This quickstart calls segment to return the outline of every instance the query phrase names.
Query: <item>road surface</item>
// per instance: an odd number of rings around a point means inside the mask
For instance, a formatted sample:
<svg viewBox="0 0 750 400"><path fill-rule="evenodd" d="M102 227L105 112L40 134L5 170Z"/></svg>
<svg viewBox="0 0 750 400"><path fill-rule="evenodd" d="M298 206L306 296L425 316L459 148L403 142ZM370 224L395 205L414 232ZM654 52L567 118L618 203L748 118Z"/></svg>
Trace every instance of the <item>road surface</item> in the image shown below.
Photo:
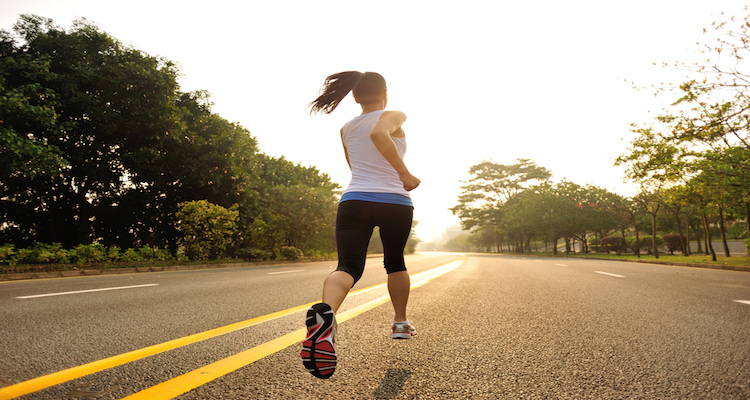
<svg viewBox="0 0 750 400"><path fill-rule="evenodd" d="M337 343L340 365L330 380L317 380L303 369L299 354L305 308L319 299L324 277L334 269L332 261L265 267L7 282L0 284L0 400L23 394L23 399L101 398L250 399L317 399L610 398L750 398L750 273L569 258L472 254L426 253L406 257L414 285L408 315L419 331L413 340L390 340L391 307L388 303L382 259L369 258L366 272L340 310Z"/></svg>

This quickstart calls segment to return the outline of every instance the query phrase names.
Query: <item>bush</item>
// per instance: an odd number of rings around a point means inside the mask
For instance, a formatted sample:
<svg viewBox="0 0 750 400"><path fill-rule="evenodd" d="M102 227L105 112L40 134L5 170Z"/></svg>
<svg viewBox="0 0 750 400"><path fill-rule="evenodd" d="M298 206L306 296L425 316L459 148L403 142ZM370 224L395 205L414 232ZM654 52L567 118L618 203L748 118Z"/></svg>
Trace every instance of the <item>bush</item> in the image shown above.
<svg viewBox="0 0 750 400"><path fill-rule="evenodd" d="M136 250L132 248L128 248L126 251L120 254L120 260L123 261L144 261L141 255Z"/></svg>
<svg viewBox="0 0 750 400"><path fill-rule="evenodd" d="M10 265L10 264L12 260L12 256L15 252L15 246L12 244L4 244L0 249L0 264L5 265Z"/></svg>
<svg viewBox="0 0 750 400"><path fill-rule="evenodd" d="M309 258L337 258L335 252L333 253L322 250L312 249L314 250L309 250L305 252L305 256Z"/></svg>
<svg viewBox="0 0 750 400"><path fill-rule="evenodd" d="M285 246L280 249L281 255L287 259L292 260L297 260L303 257L303 252L300 250L294 247L289 246Z"/></svg>
<svg viewBox="0 0 750 400"><path fill-rule="evenodd" d="M32 254L32 250L28 249L17 249L11 257L11 265L24 264L29 264L28 260Z"/></svg>
<svg viewBox="0 0 750 400"><path fill-rule="evenodd" d="M237 223L239 216L238 207L234 206L229 209L211 203L205 200L180 203L179 208L175 215L177 220L176 226L183 236L180 241L189 259L194 260L218 259L225 256L232 245L232 239L237 231Z"/></svg>
<svg viewBox="0 0 750 400"><path fill-rule="evenodd" d="M619 255L626 251L628 246L625 238L617 236L608 236L601 239L600 244L602 250L607 252L608 254L612 251Z"/></svg>
<svg viewBox="0 0 750 400"><path fill-rule="evenodd" d="M270 253L267 251L258 249L250 248L241 248L236 251L236 255L246 261L266 260L270 257Z"/></svg>
<svg viewBox="0 0 750 400"><path fill-rule="evenodd" d="M112 246L108 248L107 255L106 257L109 262L116 262L121 260L121 256L120 249L118 246Z"/></svg>
<svg viewBox="0 0 750 400"><path fill-rule="evenodd" d="M746 249L746 252L749 256L750 254L750 238L748 238L744 240L744 244Z"/></svg>
<svg viewBox="0 0 750 400"><path fill-rule="evenodd" d="M106 250L104 246L100 244L96 244L86 245L81 244L71 251L73 251L73 255L76 263L87 263L100 262L105 260L107 256Z"/></svg>
<svg viewBox="0 0 750 400"><path fill-rule="evenodd" d="M648 254L653 254L652 244L653 244L652 236L648 235L650 236L645 236L641 237L641 249L645 250ZM660 246L664 244L662 237L658 236L656 236L656 247Z"/></svg>
<svg viewBox="0 0 750 400"><path fill-rule="evenodd" d="M635 253L640 251L640 250L644 248L643 243L643 237L640 237L640 243L641 244L637 245L636 240L638 238L634 237L636 236L626 237L626 242L627 246L631 251Z"/></svg>
<svg viewBox="0 0 750 400"><path fill-rule="evenodd" d="M678 234L669 234L663 236L663 241L666 246L668 250L670 255L673 255L675 250L682 252L683 244L687 247L687 241L685 237ZM682 244L680 243L682 240Z"/></svg>

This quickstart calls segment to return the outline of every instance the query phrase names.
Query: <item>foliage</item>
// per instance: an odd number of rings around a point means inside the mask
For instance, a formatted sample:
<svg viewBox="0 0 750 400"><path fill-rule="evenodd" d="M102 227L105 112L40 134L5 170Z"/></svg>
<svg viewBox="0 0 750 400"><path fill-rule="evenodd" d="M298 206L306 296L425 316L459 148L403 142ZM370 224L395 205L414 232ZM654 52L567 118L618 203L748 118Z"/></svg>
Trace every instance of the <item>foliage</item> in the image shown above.
<svg viewBox="0 0 750 400"><path fill-rule="evenodd" d="M215 259L226 256L228 250L237 231L237 223L239 212L235 208L229 209L201 200L181 203L176 215L178 228L183 234L180 244L184 246L187 257L192 260L200 260Z"/></svg>
<svg viewBox="0 0 750 400"><path fill-rule="evenodd" d="M626 238L626 243L628 248L632 252L638 254L640 253L640 250L645 248L645 244L643 242L643 237L630 236Z"/></svg>
<svg viewBox="0 0 750 400"><path fill-rule="evenodd" d="M266 260L270 257L270 253L266 251L258 249L246 248L241 248L236 251L236 255L244 260L249 261L262 260Z"/></svg>
<svg viewBox="0 0 750 400"><path fill-rule="evenodd" d="M274 257L280 248L286 245L329 253L335 251L334 226L338 185L316 169L259 153L257 141L248 130L211 112L210 95L204 91L184 93L179 90L176 64L164 58L151 56L110 36L85 19L76 20L68 31L39 16L22 15L11 32L0 31L0 155L3 161L0 165L0 243L11 243L20 248L29 248L36 243L59 243L68 250L95 242L106 248L105 260L122 258L134 261L184 256L179 252L182 234L176 222L179 203L202 200L227 208L237 205L237 228L221 253L232 253L231 246L262 249ZM182 249L200 257L216 257L193 247ZM95 251L80 258L99 257Z"/></svg>
<svg viewBox="0 0 750 400"><path fill-rule="evenodd" d="M469 234L461 234L449 240L443 247L448 251L458 252L462 252L471 251L473 245L469 241Z"/></svg>
<svg viewBox="0 0 750 400"><path fill-rule="evenodd" d="M684 247L685 249L688 244L687 240L684 236L677 234L668 234L662 236L663 241L666 246L668 250L670 255L674 254L675 250L682 252Z"/></svg>
<svg viewBox="0 0 750 400"><path fill-rule="evenodd" d="M533 184L546 181L551 177L551 173L531 160L525 159L518 159L516 164L507 165L484 161L470 168L469 172L472 176L462 187L462 193L459 197L457 205L450 209L454 215L458 216L461 220L462 227L467 230L477 226L490 225L496 225L500 223L501 214L499 213L500 207L514 196Z"/></svg>
<svg viewBox="0 0 750 400"><path fill-rule="evenodd" d="M645 250L647 254L653 255L655 252L653 246L655 242L658 251L658 247L664 245L664 242L661 236L657 236L654 238L649 235L641 237L641 249Z"/></svg>
<svg viewBox="0 0 750 400"><path fill-rule="evenodd" d="M14 51L14 39L8 32L0 31L0 93L4 93L0 98L0 159L4 160L0 166L0 177L6 178L23 176L36 177L40 175L51 175L67 165L59 148L51 138L58 139L63 135L63 126L58 119L59 115L54 108L60 104L56 101L54 91L50 88L42 86L41 82L49 81L57 76L50 69L49 59L21 52ZM51 25L51 21L35 17L36 23Z"/></svg>
<svg viewBox="0 0 750 400"><path fill-rule="evenodd" d="M0 247L0 265L11 265L12 256L15 254L15 245L6 243Z"/></svg>
<svg viewBox="0 0 750 400"><path fill-rule="evenodd" d="M636 135L628 152L618 156L616 165L626 165L629 178L643 184L674 189L679 193L675 199L666 199L663 204L671 208L678 229L682 229L680 213L685 208L685 226L689 229L691 215L699 215L705 240L714 260L716 255L710 240L711 232L710 220L717 220L726 256L730 256L726 242L726 214L741 212L747 218L750 213L750 110L750 75L746 70L746 60L750 52L750 14L742 18L724 18L712 24L712 29L704 29L704 33L714 35L716 40L703 45L699 50L707 56L703 61L692 65L681 64L669 65L691 71L693 76L678 85L670 85L659 88L656 93L669 92L678 93L680 97L670 108L656 118L655 124L640 127L633 124L633 131ZM651 213L653 223L656 213L655 208ZM660 202L653 203L657 210Z"/></svg>
<svg viewBox="0 0 750 400"><path fill-rule="evenodd" d="M746 240L745 238L743 242L746 250L746 252L749 256L750 254L750 238L747 238Z"/></svg>
<svg viewBox="0 0 750 400"><path fill-rule="evenodd" d="M281 255L285 258L291 260L297 260L303 257L303 253L301 250L291 246L285 246L280 249L280 251Z"/></svg>
<svg viewBox="0 0 750 400"><path fill-rule="evenodd" d="M601 239L600 242L601 250L608 253L612 251L619 255L623 253L627 249L627 245L625 237L615 236L608 236Z"/></svg>

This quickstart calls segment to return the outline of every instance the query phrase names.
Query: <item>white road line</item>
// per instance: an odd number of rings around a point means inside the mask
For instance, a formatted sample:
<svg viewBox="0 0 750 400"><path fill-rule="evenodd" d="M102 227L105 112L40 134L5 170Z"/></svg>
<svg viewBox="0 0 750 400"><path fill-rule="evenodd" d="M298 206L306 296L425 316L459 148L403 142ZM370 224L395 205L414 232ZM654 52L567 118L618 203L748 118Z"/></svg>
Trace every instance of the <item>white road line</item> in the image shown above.
<svg viewBox="0 0 750 400"><path fill-rule="evenodd" d="M65 292L53 293L37 295L25 296L21 296L15 298L19 299L25 299L45 297L65 295L96 292L105 291L116 290L137 288L146 287L158 286L158 284L143 284L145 285L140 285L117 287L94 289L77 291Z"/></svg>
<svg viewBox="0 0 750 400"><path fill-rule="evenodd" d="M745 304L750 305L750 301L746 300L733 300L736 302Z"/></svg>
<svg viewBox="0 0 750 400"><path fill-rule="evenodd" d="M561 264L553 264L557 266L567 267L567 265Z"/></svg>
<svg viewBox="0 0 750 400"><path fill-rule="evenodd" d="M276 272L266 273L269 275L281 274L297 272L302 272L306 270L291 270L289 271L284 271Z"/></svg>
<svg viewBox="0 0 750 400"><path fill-rule="evenodd" d="M614 277L623 278L625 278L625 276L614 274L598 271L592 271L599 274L601 274L606 275Z"/></svg>

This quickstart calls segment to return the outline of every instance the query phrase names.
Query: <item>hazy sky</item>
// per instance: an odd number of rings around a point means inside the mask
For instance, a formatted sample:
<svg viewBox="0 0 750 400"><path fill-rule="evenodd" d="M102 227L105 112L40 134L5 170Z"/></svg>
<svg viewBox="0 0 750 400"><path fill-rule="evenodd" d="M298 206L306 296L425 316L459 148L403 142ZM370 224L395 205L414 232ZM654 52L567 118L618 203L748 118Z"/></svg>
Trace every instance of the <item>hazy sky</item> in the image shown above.
<svg viewBox="0 0 750 400"><path fill-rule="evenodd" d="M326 76L344 70L376 71L386 78L389 90L389 109L403 110L409 118L404 126L409 147L404 161L423 182L412 194L420 239L428 242L459 221L446 209L454 206L469 167L485 159L506 164L525 157L552 171L555 182L564 179L580 184L591 183L628 196L634 190L623 183L623 170L613 167L613 159L627 150L630 139L629 123L648 124L671 99L632 89L629 79L643 86L685 80L686 72L658 67L663 62L695 60L702 29L724 14L744 16L745 1L736 0L534 1L289 1L210 1L0 0L0 28L10 30L20 13L49 17L68 30L73 19L84 17L119 40L149 54L162 56L179 64L181 91L206 90L212 94L213 111L231 122L239 122L258 139L262 152L321 169L344 187L350 177L338 134L341 125L361 111L350 97L331 115L309 116L306 106L315 97Z"/></svg>

